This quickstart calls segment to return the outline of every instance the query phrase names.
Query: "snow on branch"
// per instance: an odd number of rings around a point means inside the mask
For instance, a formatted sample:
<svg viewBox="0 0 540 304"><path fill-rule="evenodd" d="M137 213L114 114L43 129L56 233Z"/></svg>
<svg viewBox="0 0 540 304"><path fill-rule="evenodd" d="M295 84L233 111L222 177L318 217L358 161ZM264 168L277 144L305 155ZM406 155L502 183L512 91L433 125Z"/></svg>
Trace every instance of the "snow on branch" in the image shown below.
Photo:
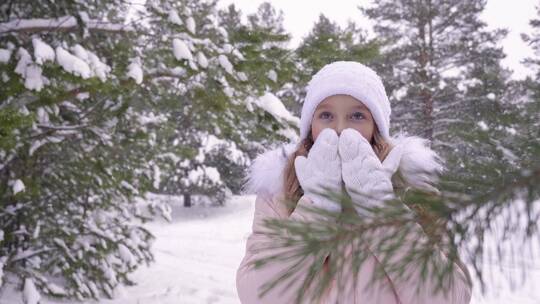
<svg viewBox="0 0 540 304"><path fill-rule="evenodd" d="M86 124L70 126L56 126L40 124L37 124L37 127L46 129L55 130L75 130L82 129L88 127L88 125Z"/></svg>
<svg viewBox="0 0 540 304"><path fill-rule="evenodd" d="M77 30L79 26L75 17L73 16L64 16L59 18L43 19L39 18L31 19L15 19L11 21L3 23L0 23L0 35L15 32L31 32L54 31L70 31ZM86 28L91 31L122 32L134 31L134 29L131 25L106 22L107 21L93 20L89 19L84 21Z"/></svg>

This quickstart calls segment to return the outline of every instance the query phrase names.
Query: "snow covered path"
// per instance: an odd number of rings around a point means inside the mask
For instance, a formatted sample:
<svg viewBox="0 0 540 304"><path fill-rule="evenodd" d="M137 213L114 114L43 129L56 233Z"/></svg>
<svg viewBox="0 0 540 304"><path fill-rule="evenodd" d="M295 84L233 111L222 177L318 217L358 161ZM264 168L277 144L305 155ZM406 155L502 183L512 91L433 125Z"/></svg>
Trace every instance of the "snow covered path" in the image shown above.
<svg viewBox="0 0 540 304"><path fill-rule="evenodd" d="M157 236L154 245L155 261L149 267L143 266L130 276L138 284L122 288L114 300L101 299L97 301L87 301L83 304L105 303L111 304L238 304L235 282L236 270L244 254L246 239L251 229L255 196L235 196L222 207L214 207L194 206L189 209L173 203L172 222L158 221L148 224L148 228ZM490 294L486 299L480 296L477 286L475 286L476 295L471 304L501 304L505 303L528 304L540 304L540 290L533 286L540 284L540 266L531 269L530 279L525 286L518 288L512 292L500 277L491 284ZM20 297L11 292L0 295L0 303L22 304ZM42 300L40 304L58 304L72 303L74 301Z"/></svg>
<svg viewBox="0 0 540 304"><path fill-rule="evenodd" d="M232 197L225 207L203 207L195 206L191 208L175 207L173 211L171 223L161 222L156 222L149 225L150 230L155 234L156 240L154 244L155 262L148 267L142 267L131 277L139 284L124 289L124 295L117 299L99 302L114 304L150 303L171 304L225 304L240 303L237 297L235 282L236 270L243 256L245 248L245 240L250 231L255 197L251 196Z"/></svg>

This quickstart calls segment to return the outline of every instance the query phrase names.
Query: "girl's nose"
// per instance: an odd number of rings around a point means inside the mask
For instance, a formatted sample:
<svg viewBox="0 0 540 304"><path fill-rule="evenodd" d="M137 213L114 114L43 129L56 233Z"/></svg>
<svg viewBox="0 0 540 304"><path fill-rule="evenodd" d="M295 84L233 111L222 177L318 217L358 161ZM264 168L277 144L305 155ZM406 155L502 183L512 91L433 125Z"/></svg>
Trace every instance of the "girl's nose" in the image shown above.
<svg viewBox="0 0 540 304"><path fill-rule="evenodd" d="M347 128L347 124L346 120L342 119L338 119L336 127L336 129L335 129L338 135L339 136L343 130Z"/></svg>

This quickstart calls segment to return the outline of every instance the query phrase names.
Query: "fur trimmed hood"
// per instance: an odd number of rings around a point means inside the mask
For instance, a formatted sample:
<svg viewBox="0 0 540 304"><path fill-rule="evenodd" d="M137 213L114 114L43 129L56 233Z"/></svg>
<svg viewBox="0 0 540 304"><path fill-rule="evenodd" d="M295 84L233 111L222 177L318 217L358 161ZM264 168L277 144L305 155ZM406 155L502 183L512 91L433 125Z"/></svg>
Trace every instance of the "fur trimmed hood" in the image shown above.
<svg viewBox="0 0 540 304"><path fill-rule="evenodd" d="M429 140L414 136L406 136L401 134L390 138L390 145L395 146L401 145L404 147L402 156L398 170L394 176L398 175L405 188L413 188L433 192L438 192L434 185L437 183L439 174L443 171L442 159L429 146ZM297 144L289 143L276 148L268 150L258 155L249 168L245 177L242 193L247 194L257 194L261 192L267 192L272 195L282 192L283 186L283 172L288 158L295 150Z"/></svg>

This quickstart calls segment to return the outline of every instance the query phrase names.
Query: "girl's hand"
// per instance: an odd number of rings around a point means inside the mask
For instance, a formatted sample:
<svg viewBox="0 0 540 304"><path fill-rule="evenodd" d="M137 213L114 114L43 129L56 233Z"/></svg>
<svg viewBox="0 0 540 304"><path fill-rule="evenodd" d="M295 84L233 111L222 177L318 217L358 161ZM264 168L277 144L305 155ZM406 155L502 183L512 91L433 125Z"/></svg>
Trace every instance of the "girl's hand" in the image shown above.
<svg viewBox="0 0 540 304"><path fill-rule="evenodd" d="M383 201L394 198L393 188L391 180L392 175L397 171L401 159L402 151L402 146L397 146L393 148L382 163L380 161L369 142L357 131L353 129L345 129L341 134L339 139L338 152L341 158L342 164L342 177L347 191L355 203L355 207L359 215L365 215L367 211L356 205L359 204L363 207L371 208L380 206Z"/></svg>
<svg viewBox="0 0 540 304"><path fill-rule="evenodd" d="M326 127L319 135L313 146L310 150L307 157L301 156L296 157L295 162L295 168L297 177L305 195L311 198L315 206L333 212L341 212L341 205L321 195L326 189L335 192L341 191L341 162L338 155L338 143L339 139L337 133L332 129Z"/></svg>

